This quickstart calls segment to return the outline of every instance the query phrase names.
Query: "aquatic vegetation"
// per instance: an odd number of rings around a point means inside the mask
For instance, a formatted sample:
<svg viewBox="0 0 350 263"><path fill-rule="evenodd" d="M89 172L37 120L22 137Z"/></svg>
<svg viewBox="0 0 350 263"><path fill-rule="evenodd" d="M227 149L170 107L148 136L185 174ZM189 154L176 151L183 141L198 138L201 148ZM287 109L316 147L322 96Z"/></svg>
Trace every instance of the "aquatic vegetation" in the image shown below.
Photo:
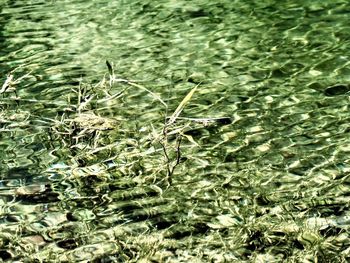
<svg viewBox="0 0 350 263"><path fill-rule="evenodd" d="M0 90L0 95L6 93L10 93L12 92L16 94L17 96L16 89L16 85L20 83L23 80L29 77L31 72L27 73L27 74L15 79L14 75L15 71L19 69L22 66L20 66L16 68L9 73L8 73L4 82Z"/></svg>

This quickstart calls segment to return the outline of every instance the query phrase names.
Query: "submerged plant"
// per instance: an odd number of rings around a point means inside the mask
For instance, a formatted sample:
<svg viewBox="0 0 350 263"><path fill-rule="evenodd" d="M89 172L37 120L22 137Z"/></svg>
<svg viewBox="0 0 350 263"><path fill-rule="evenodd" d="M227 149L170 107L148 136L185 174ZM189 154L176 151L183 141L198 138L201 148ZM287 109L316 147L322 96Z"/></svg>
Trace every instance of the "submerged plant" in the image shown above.
<svg viewBox="0 0 350 263"><path fill-rule="evenodd" d="M2 86L0 90L0 95L6 93L11 93L11 92L15 93L16 97L18 97L16 86L16 85L20 83L26 78L30 76L31 72L28 73L16 79L15 79L14 75L15 71L21 68L21 66L20 66L16 68L9 73L7 74L6 79Z"/></svg>

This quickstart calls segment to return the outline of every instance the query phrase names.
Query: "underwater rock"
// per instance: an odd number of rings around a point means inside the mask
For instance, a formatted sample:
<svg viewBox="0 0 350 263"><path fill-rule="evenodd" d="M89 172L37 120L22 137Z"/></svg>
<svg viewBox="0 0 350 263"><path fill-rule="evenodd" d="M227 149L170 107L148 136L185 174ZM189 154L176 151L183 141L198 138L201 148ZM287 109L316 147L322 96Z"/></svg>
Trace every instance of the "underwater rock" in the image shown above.
<svg viewBox="0 0 350 263"><path fill-rule="evenodd" d="M55 202L59 200L58 197L58 193L53 192L50 185L27 185L29 186L24 186L17 188L14 192L17 200L28 203L42 203Z"/></svg>
<svg viewBox="0 0 350 263"><path fill-rule="evenodd" d="M33 235L25 237L24 238L23 240L28 243L39 246L43 246L47 244L43 237L40 235Z"/></svg>
<svg viewBox="0 0 350 263"><path fill-rule="evenodd" d="M57 244L58 247L66 249L74 249L78 247L78 244L75 239L66 239L64 240L58 241Z"/></svg>
<svg viewBox="0 0 350 263"><path fill-rule="evenodd" d="M0 259L5 260L3 261L11 259L13 256L9 251L5 250L0 250Z"/></svg>
<svg viewBox="0 0 350 263"><path fill-rule="evenodd" d="M336 84L338 85L331 86L325 89L324 94L327 96L332 96L343 95L350 91L350 87L348 85L344 84Z"/></svg>

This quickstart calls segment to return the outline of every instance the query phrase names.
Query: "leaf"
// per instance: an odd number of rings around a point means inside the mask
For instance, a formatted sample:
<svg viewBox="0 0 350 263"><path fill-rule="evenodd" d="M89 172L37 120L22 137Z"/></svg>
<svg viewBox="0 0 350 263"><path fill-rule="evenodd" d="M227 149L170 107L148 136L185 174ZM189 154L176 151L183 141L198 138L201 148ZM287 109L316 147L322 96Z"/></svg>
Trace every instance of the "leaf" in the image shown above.
<svg viewBox="0 0 350 263"><path fill-rule="evenodd" d="M198 84L187 94L178 106L174 112L169 119L167 125L170 125L174 123L188 102L189 102L197 88L200 84Z"/></svg>
<svg viewBox="0 0 350 263"><path fill-rule="evenodd" d="M106 59L106 63L108 70L109 73L112 77L113 73L113 68L109 61L107 60Z"/></svg>

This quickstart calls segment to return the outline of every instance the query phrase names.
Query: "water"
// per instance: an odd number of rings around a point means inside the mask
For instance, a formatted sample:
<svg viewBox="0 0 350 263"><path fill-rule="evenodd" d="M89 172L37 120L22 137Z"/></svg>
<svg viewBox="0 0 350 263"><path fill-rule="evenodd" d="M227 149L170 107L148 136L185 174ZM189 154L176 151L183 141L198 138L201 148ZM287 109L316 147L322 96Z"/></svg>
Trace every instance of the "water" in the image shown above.
<svg viewBox="0 0 350 263"><path fill-rule="evenodd" d="M14 79L29 75L14 85L18 93L6 92L1 100L0 183L0 258L10 260L66 262L134 262L270 262L313 260L336 262L347 259L349 216L348 204L349 140L349 32L348 22L350 5L345 1L249 1L221 1L217 3L209 1L17 1L1 0L0 45L1 84L13 69ZM156 138L162 135L165 115L170 116L188 92L199 84L198 89L168 133L182 130L181 156L169 183L164 179L177 162L176 138L170 135L166 147L170 166L165 165L167 158ZM111 62L118 78L133 80L141 87L117 83L108 88L97 84L105 75L108 83L106 60ZM78 86L97 101L79 110L90 115L78 119L76 103ZM204 123L185 118L225 118L220 121ZM116 99L103 101L108 94L115 94Z"/></svg>

